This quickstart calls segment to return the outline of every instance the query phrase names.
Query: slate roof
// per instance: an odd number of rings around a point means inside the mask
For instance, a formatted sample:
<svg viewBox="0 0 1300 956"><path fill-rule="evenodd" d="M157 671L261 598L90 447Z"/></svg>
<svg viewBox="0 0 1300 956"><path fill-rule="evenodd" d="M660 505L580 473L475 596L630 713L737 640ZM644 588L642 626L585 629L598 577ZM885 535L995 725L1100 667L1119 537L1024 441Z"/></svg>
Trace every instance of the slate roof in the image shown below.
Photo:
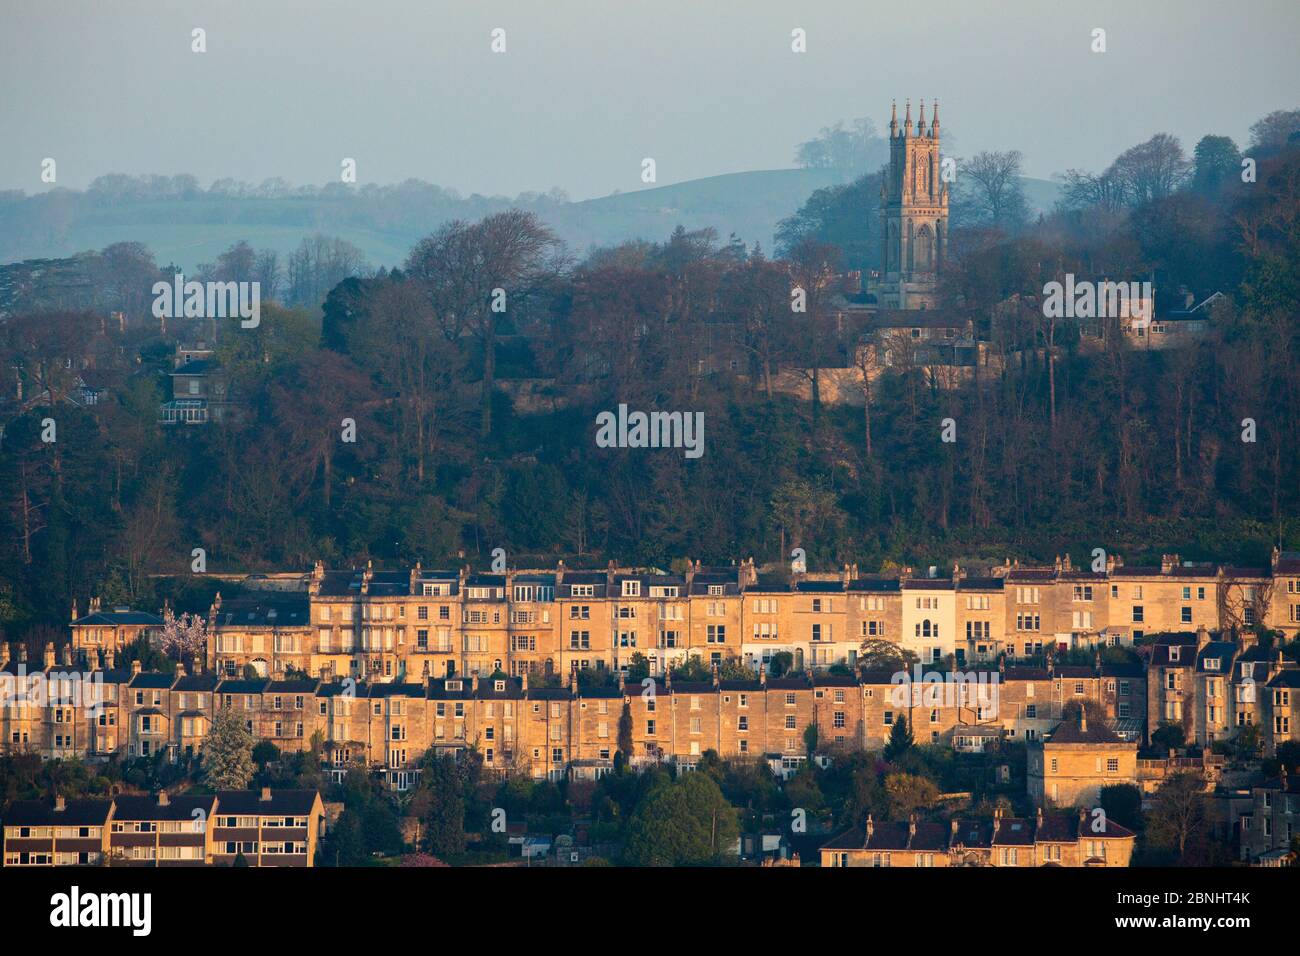
<svg viewBox="0 0 1300 956"><path fill-rule="evenodd" d="M72 626L110 626L133 625L160 626L164 623L161 618L155 615L145 612L123 609L124 610L99 611L86 615L72 622Z"/></svg>
<svg viewBox="0 0 1300 956"><path fill-rule="evenodd" d="M1096 720L1084 725L1082 721L1068 720L1058 725L1047 742L1049 744L1116 744L1123 743L1110 727Z"/></svg>
<svg viewBox="0 0 1300 956"><path fill-rule="evenodd" d="M256 694L261 694L270 683L269 679L262 678L254 680L230 679L222 679L215 690L218 694L239 694L243 695Z"/></svg>
<svg viewBox="0 0 1300 956"><path fill-rule="evenodd" d="M129 684L131 688L150 689L170 689L176 680L175 675L156 672L143 672L135 674Z"/></svg>
<svg viewBox="0 0 1300 956"><path fill-rule="evenodd" d="M309 813L318 795L318 791L310 790L272 790L270 801L261 801L261 792L257 790L244 790L242 791L221 791L217 793L218 805L217 814L246 815L266 815L270 814L303 815Z"/></svg>
<svg viewBox="0 0 1300 956"><path fill-rule="evenodd" d="M157 795L119 795L114 798L115 808L114 819L126 821L170 821L195 819L194 810L200 810L209 815L213 812L215 796L211 795L188 796L184 795L169 796L167 805L160 807Z"/></svg>
<svg viewBox="0 0 1300 956"><path fill-rule="evenodd" d="M215 616L215 624L224 627L278 627L305 626L309 624L309 597L305 594L268 592L259 596L224 599Z"/></svg>
<svg viewBox="0 0 1300 956"><path fill-rule="evenodd" d="M211 692L215 690L220 680L215 674L194 674L179 678L171 689L176 692Z"/></svg>
<svg viewBox="0 0 1300 956"><path fill-rule="evenodd" d="M110 801L106 799L82 798L67 800L64 811L55 811L53 802L38 800L23 800L12 803L3 817L4 826L102 826L106 823L110 807Z"/></svg>

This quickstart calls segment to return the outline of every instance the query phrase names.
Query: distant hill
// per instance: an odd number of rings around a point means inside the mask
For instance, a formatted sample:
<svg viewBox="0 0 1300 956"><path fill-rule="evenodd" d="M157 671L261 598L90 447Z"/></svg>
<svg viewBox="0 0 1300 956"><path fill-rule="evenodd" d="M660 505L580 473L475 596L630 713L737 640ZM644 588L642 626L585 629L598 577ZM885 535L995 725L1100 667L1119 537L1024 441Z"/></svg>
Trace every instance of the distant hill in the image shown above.
<svg viewBox="0 0 1300 956"><path fill-rule="evenodd" d="M549 197L460 197L426 184L407 184L342 195L322 193L271 198L215 197L202 191L181 199L135 199L61 190L29 197L0 195L0 262L65 256L122 241L139 241L151 248L159 264L175 263L190 271L201 262L210 262L239 239L287 256L305 235L320 232L344 238L361 249L373 265L397 266L417 240L453 217L472 219L518 204L530 208L551 225L575 253L630 239L663 240L679 224L690 230L712 226L724 241L733 233L750 246L757 241L770 253L777 222L796 211L814 191L839 181L835 171L822 169L786 169L732 173L575 202L557 201ZM1060 189L1054 182L1025 179L1026 194L1033 209L1050 209Z"/></svg>

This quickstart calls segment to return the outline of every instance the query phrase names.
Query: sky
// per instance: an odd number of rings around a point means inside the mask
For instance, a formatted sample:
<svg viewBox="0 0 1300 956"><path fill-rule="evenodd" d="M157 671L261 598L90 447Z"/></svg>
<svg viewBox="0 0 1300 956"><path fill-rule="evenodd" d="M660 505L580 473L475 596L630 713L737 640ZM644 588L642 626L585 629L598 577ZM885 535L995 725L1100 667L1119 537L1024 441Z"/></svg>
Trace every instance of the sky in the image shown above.
<svg viewBox="0 0 1300 956"><path fill-rule="evenodd" d="M576 200L641 188L642 159L654 158L658 185L737 171L791 167L795 145L833 122L867 116L884 129L891 99L940 99L942 123L957 132L963 156L985 149L1021 149L1027 175L1045 178L1069 168L1102 169L1123 149L1161 131L1179 135L1188 151L1204 133L1227 134L1245 146L1251 122L1273 110L1300 108L1300 4L1293 0L1077 0L931 0L925 3L863 0L169 0L1 0L0 43L0 188L40 192L42 159L55 158L58 187L82 188L102 173L193 173L203 185L224 177L255 182L277 175L295 184L337 182L344 157L357 160L357 181L385 184L416 177L467 193L507 195L559 187ZM806 30L806 53L791 52L791 30ZM193 29L206 30L206 53L191 52ZM1106 30L1106 53L1092 53L1094 27ZM505 53L493 53L491 32L505 30Z"/></svg>

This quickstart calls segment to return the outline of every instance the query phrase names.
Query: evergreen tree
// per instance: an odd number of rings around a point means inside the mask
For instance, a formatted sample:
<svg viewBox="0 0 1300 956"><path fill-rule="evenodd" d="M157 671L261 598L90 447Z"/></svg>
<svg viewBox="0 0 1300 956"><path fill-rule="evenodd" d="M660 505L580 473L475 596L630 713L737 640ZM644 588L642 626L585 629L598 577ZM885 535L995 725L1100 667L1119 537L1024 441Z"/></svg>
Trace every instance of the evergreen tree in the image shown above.
<svg viewBox="0 0 1300 956"><path fill-rule="evenodd" d="M623 755L624 764L632 757L633 747L633 738L632 733L633 727L630 705L625 699L618 727L618 752Z"/></svg>
<svg viewBox="0 0 1300 956"><path fill-rule="evenodd" d="M884 751L885 759L892 762L913 746L914 742L913 735L904 715L899 714L891 729L890 739Z"/></svg>
<svg viewBox="0 0 1300 956"><path fill-rule="evenodd" d="M233 710L223 709L217 713L203 747L203 765L207 780L215 789L246 789L256 769L252 756L253 739L245 724Z"/></svg>
<svg viewBox="0 0 1300 956"><path fill-rule="evenodd" d="M425 826L423 849L439 857L463 853L466 846L465 820L466 804L463 782L454 758L431 756L426 759L421 781L421 787L425 810L424 816Z"/></svg>

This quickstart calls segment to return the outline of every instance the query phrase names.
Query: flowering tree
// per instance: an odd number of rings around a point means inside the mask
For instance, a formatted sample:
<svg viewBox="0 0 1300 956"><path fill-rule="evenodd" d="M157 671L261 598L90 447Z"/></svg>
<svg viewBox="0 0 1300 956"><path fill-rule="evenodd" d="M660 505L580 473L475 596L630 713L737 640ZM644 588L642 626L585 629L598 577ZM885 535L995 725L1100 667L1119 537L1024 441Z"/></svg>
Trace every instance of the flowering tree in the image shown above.
<svg viewBox="0 0 1300 956"><path fill-rule="evenodd" d="M184 613L177 618L169 607L164 610L163 625L156 638L157 647L174 659L184 661L205 652L207 641L206 621L202 616Z"/></svg>

